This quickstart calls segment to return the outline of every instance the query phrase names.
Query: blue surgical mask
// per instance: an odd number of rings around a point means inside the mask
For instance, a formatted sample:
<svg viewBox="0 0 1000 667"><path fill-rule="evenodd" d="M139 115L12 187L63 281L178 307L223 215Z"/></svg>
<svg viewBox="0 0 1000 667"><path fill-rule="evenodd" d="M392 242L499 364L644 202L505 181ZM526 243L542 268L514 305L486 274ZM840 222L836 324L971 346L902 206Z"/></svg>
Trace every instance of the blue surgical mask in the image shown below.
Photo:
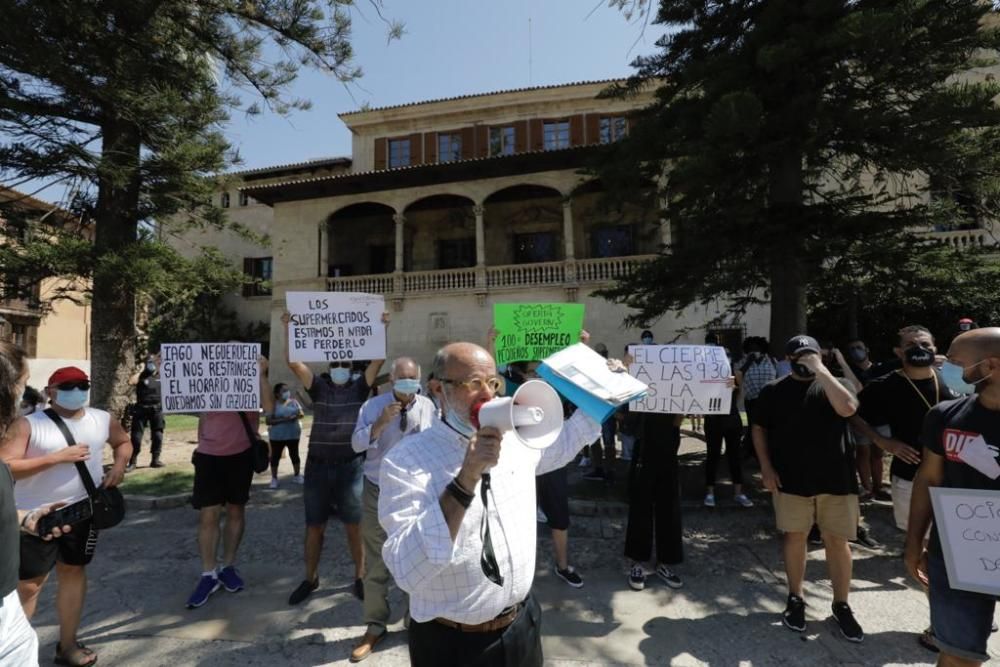
<svg viewBox="0 0 1000 667"><path fill-rule="evenodd" d="M81 409L87 404L89 397L89 391L78 389L63 390L59 389L54 402L61 407L67 410L74 411Z"/></svg>
<svg viewBox="0 0 1000 667"><path fill-rule="evenodd" d="M976 389L975 384L967 382L964 378L964 368L947 360L942 366L940 370L941 379L950 389L956 393L970 395L974 393Z"/></svg>
<svg viewBox="0 0 1000 667"><path fill-rule="evenodd" d="M351 378L351 372L349 368L338 367L336 368L331 368L330 373L331 379L335 384L342 385L346 384Z"/></svg>
<svg viewBox="0 0 1000 667"><path fill-rule="evenodd" d="M402 378L394 381L393 387L396 393L400 395L413 395L419 392L420 388L420 382L418 379Z"/></svg>
<svg viewBox="0 0 1000 667"><path fill-rule="evenodd" d="M648 336L641 337L641 341L643 345L652 345L654 340L653 338Z"/></svg>
<svg viewBox="0 0 1000 667"><path fill-rule="evenodd" d="M289 390L283 390L279 395L279 396L281 400L285 401L289 400L291 395Z"/></svg>
<svg viewBox="0 0 1000 667"><path fill-rule="evenodd" d="M458 414L458 412L452 409L450 402L445 395L443 402L443 420L454 429L467 438L471 438L476 432L476 428L472 425L467 416L463 417Z"/></svg>

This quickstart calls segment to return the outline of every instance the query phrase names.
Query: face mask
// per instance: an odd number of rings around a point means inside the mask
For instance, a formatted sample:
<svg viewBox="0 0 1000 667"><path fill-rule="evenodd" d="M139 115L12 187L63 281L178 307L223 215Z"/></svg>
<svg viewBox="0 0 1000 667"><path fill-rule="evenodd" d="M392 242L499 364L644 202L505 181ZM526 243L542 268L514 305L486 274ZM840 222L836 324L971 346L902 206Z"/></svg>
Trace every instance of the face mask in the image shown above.
<svg viewBox="0 0 1000 667"><path fill-rule="evenodd" d="M283 390L279 395L279 396L281 400L285 401L289 400L291 395L289 390Z"/></svg>
<svg viewBox="0 0 1000 667"><path fill-rule="evenodd" d="M852 360L859 363L865 360L867 356L867 352L863 349L855 348L849 349L849 355Z"/></svg>
<svg viewBox="0 0 1000 667"><path fill-rule="evenodd" d="M791 362L791 368L794 374L800 377L806 378L810 378L814 377L815 373L806 366L798 362Z"/></svg>
<svg viewBox="0 0 1000 667"><path fill-rule="evenodd" d="M653 338L648 336L645 336L641 338L641 340L643 345L652 345L653 343Z"/></svg>
<svg viewBox="0 0 1000 667"><path fill-rule="evenodd" d="M971 324L966 322L964 323L960 323L958 328L962 331L967 331L971 330Z"/></svg>
<svg viewBox="0 0 1000 667"><path fill-rule="evenodd" d="M920 346L915 346L904 349L904 358L907 365L920 368L929 366L933 364L935 359L935 353L928 349Z"/></svg>
<svg viewBox="0 0 1000 667"><path fill-rule="evenodd" d="M972 394L975 390L975 386L969 383L964 380L964 369L960 366L949 361L946 361L940 370L941 378L945 385L955 392L961 394Z"/></svg>
<svg viewBox="0 0 1000 667"><path fill-rule="evenodd" d="M466 438L471 438L476 432L476 428L472 425L467 416L463 417L451 407L450 402L444 394L443 403L443 418L445 422Z"/></svg>
<svg viewBox="0 0 1000 667"><path fill-rule="evenodd" d="M419 392L420 388L420 381L417 379L402 378L394 381L393 387L397 394L402 395L413 395Z"/></svg>
<svg viewBox="0 0 1000 667"><path fill-rule="evenodd" d="M338 385L345 385L351 378L351 372L349 368L336 367L338 368L331 368L330 371L331 380Z"/></svg>
<svg viewBox="0 0 1000 667"><path fill-rule="evenodd" d="M80 409L85 406L88 401L89 396L89 392L81 389L72 389L70 390L57 390L57 395L55 399L55 403L66 410L75 411Z"/></svg>

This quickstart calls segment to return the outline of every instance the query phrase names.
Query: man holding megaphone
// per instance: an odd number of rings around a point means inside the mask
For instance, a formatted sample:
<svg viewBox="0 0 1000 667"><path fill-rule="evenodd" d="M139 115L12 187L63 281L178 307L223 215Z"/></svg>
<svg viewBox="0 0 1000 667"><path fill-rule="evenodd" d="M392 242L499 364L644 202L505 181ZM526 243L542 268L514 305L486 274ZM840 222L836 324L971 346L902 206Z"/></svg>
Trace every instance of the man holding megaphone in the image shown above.
<svg viewBox="0 0 1000 667"><path fill-rule="evenodd" d="M559 396L543 382L526 382L513 397L493 401L501 384L491 354L473 343L453 343L442 348L435 357L430 389L442 408L442 419L423 432L403 439L383 460L380 476L379 518L387 534L382 556L399 586L410 594L409 650L413 666L492 665L541 666L543 661L540 637L540 607L530 594L536 560L535 476L566 465L582 447L600 436L600 424L579 411L563 424Z"/></svg>

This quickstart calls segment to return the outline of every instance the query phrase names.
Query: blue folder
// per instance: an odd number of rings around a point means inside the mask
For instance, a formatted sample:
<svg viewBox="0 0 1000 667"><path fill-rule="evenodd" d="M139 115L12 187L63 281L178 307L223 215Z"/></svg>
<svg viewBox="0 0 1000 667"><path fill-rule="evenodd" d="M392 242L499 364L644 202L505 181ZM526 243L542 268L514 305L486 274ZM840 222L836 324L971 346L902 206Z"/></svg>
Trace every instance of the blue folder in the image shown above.
<svg viewBox="0 0 1000 667"><path fill-rule="evenodd" d="M566 379L543 362L537 369L537 374L544 379L562 396L575 405L586 414L599 423L605 422L620 406L599 398ZM642 394L633 398L637 400Z"/></svg>

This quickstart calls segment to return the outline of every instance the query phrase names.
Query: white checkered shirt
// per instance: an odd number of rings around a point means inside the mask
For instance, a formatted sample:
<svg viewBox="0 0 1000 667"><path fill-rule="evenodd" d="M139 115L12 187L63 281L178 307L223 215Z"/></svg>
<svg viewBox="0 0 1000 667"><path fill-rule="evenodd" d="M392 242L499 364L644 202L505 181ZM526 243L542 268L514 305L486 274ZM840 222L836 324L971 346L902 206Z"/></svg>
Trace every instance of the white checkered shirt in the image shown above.
<svg viewBox="0 0 1000 667"><path fill-rule="evenodd" d="M556 443L541 452L522 445L511 432L504 435L498 465L491 469L492 491L489 498L489 522L496 559L504 582L502 588L485 578L480 565L483 544L479 532L483 509L479 484L475 490L476 498L466 512L454 543L440 505L440 497L462 466L468 441L439 420L431 428L403 439L383 459L380 475L379 519L387 534L381 555L398 585L410 594L410 615L420 623L440 617L464 624L478 624L494 618L504 609L525 599L533 583L536 551L536 498L535 477L567 465L582 447L598 439L601 425L578 410L565 424Z"/></svg>

